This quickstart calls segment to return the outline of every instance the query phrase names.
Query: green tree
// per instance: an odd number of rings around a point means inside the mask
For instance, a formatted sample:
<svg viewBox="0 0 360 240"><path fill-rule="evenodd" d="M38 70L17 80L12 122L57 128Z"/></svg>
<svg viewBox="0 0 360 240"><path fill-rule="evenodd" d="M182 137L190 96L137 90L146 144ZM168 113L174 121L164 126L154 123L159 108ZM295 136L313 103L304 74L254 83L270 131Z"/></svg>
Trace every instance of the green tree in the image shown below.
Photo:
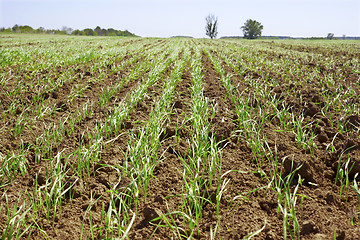
<svg viewBox="0 0 360 240"><path fill-rule="evenodd" d="M210 37L211 39L216 38L217 34L218 34L217 30L218 24L218 19L214 15L210 14L205 18L206 22L206 28L205 26L206 31L206 35Z"/></svg>
<svg viewBox="0 0 360 240"><path fill-rule="evenodd" d="M20 31L19 27L16 23L12 28L12 32L16 32L19 33Z"/></svg>
<svg viewBox="0 0 360 240"><path fill-rule="evenodd" d="M84 29L83 32L86 34L84 35L91 36L96 36L97 34L93 29L87 28L88 29Z"/></svg>
<svg viewBox="0 0 360 240"><path fill-rule="evenodd" d="M79 30L75 30L70 34L75 35L83 35L85 34L81 31Z"/></svg>
<svg viewBox="0 0 360 240"><path fill-rule="evenodd" d="M38 33L45 33L46 31L47 30L43 27L39 27L36 31Z"/></svg>
<svg viewBox="0 0 360 240"><path fill-rule="evenodd" d="M99 36L104 36L105 35L103 29L101 29L98 25L94 30L97 34Z"/></svg>
<svg viewBox="0 0 360 240"><path fill-rule="evenodd" d="M259 22L258 22L255 20L249 19L245 22L244 26L241 27L242 30L244 35L244 38L251 39L255 39L261 36L261 33L263 29L263 25Z"/></svg>
<svg viewBox="0 0 360 240"><path fill-rule="evenodd" d="M34 30L31 26L25 25L23 26L21 26L19 27L21 32L24 33L33 33L34 31Z"/></svg>
<svg viewBox="0 0 360 240"><path fill-rule="evenodd" d="M113 31L109 31L107 36L117 36L116 32Z"/></svg>
<svg viewBox="0 0 360 240"><path fill-rule="evenodd" d="M13 32L12 31L11 28L0 28L0 32L9 33Z"/></svg>

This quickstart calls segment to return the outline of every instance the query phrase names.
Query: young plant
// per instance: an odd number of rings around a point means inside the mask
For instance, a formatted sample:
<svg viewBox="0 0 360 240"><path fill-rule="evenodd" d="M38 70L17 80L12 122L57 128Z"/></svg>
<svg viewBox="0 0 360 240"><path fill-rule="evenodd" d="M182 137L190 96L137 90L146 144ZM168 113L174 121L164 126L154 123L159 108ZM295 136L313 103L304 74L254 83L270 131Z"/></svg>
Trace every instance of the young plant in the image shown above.
<svg viewBox="0 0 360 240"><path fill-rule="evenodd" d="M60 210L60 216L61 212L62 201L65 195L75 184L78 179L75 180L69 187L65 188L66 186L67 172L68 174L69 169L66 170L68 162L70 156L66 156L64 160L61 156L62 152L59 152L55 158L50 162L50 168L46 168L46 180L44 185L38 187L36 182L34 188L35 195L33 201L38 201L38 206L42 206L46 217L49 221L51 213L53 216L53 220L54 220L58 210ZM64 161L64 165L62 162L62 159Z"/></svg>
<svg viewBox="0 0 360 240"><path fill-rule="evenodd" d="M352 187L356 194L358 198L358 213L357 211L356 215L360 215L360 190L358 186L356 178L357 178L358 174L357 172L354 177L353 185Z"/></svg>
<svg viewBox="0 0 360 240"><path fill-rule="evenodd" d="M26 205L24 201L19 207L19 202L21 197L17 198L20 199L14 203L12 208L10 207L10 203L8 199L7 194L8 193L4 192L2 197L6 200L5 210L6 218L7 219L3 229L2 228L2 232L0 232L0 236L2 240L9 239L22 239L27 232L28 232L31 227L31 224L28 224L28 214L31 208L27 209L26 210ZM1 204L0 211L2 206Z"/></svg>
<svg viewBox="0 0 360 240"><path fill-rule="evenodd" d="M296 207L298 195L297 192L303 181L300 175L298 175L298 183L293 190L292 184L296 173L302 166L293 166L291 172L284 176L282 174L283 164L287 157L284 158L280 167L277 159L277 149L275 145L275 153L273 153L268 145L267 146L269 153L268 159L271 167L268 169L270 170L269 187L276 193L278 200L278 214L281 213L283 217L283 231L284 239L286 240L289 234L292 239L300 239L300 226L296 214ZM292 161L292 165L294 164Z"/></svg>
<svg viewBox="0 0 360 240"><path fill-rule="evenodd" d="M339 159L338 164L335 180L335 187L339 181L340 185L340 198L345 187L346 191L346 202L348 198L350 180L349 178L349 174L351 171L355 163L355 162L350 166L349 167L350 162L350 158L349 157L345 164L342 164L341 161L344 153L352 148L348 148L347 150L341 154Z"/></svg>

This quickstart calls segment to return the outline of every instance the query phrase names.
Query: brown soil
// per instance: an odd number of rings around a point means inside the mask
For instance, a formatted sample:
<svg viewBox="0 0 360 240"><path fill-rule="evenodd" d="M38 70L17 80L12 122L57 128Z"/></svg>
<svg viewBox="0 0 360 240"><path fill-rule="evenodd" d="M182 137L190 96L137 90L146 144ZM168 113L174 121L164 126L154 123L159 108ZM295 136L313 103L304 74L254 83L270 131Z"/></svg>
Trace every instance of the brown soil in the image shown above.
<svg viewBox="0 0 360 240"><path fill-rule="evenodd" d="M329 118L339 114L333 110L326 117L319 113L324 100L320 95L321 91L308 84L304 85L306 90L300 90L302 96L305 103L301 103L296 95L297 88L293 85L289 87L285 81L281 86L272 89L274 95L292 108L291 110L297 114L304 113L306 117L305 122L315 122L313 131L317 134L316 143L319 147L315 149L314 156L298 147L293 133L279 132L281 128L279 119L270 118L271 121L264 124L263 131L272 150L277 146L277 157L279 164L283 163L284 174L291 172L298 166L302 165L301 169L296 172L304 179L304 184L299 193L312 200L305 201L297 210L297 215L300 225L301 233L301 239L328 239L335 233L338 239L356 239L360 232L358 224L349 224L349 217L358 223L357 206L358 197L350 188L348 199L344 192L340 195L339 186L334 186L339 159L351 159L349 165L354 166L349 173L350 181L353 181L355 175L359 170L359 135L350 131L346 136L336 130L336 126L331 126ZM255 196L254 200L265 215L260 219L268 219L268 225L263 232L259 235L259 239L277 239L281 232L280 224L277 212L277 197L268 191L261 196ZM351 131L359 128L359 115L353 115L345 119L346 125ZM224 66L227 71L235 76L234 79L242 79L238 74L228 67ZM329 147L333 143L338 151L330 152ZM263 163L262 168L265 172L270 168ZM261 77L256 73L250 73L254 77ZM243 85L240 81L239 90L244 89ZM279 78L279 74L271 73L272 76ZM358 104L360 99L352 99ZM254 216L263 216L259 213ZM242 76L247 76L248 72ZM253 182L257 178L252 178Z"/></svg>

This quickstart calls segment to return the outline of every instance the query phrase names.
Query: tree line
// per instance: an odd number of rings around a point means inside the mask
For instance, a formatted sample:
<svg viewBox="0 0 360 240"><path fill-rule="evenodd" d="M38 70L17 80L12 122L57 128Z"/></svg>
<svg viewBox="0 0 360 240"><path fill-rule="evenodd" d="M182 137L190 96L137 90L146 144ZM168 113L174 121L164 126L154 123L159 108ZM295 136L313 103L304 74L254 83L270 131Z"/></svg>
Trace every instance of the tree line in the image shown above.
<svg viewBox="0 0 360 240"><path fill-rule="evenodd" d="M244 37L244 38L249 39L255 39L262 36L261 35L263 29L263 25L259 22L255 21L257 20L248 19L240 29L243 31ZM213 15L214 14L210 14L205 18L206 24L205 28L206 32L206 35L210 37L212 39L216 38L216 37L218 33L217 29L218 27L218 18Z"/></svg>
<svg viewBox="0 0 360 240"><path fill-rule="evenodd" d="M263 25L259 22L255 20L249 19L244 23L244 25L240 27L243 33L243 38L248 39L255 39L261 36L263 28ZM218 33L217 29L218 27L218 18L213 15L214 14L209 14L205 19L206 23L205 27L206 35L212 39L216 38L216 37ZM335 39L339 39L334 37L334 33L328 33L326 39L332 40ZM343 35L342 39L351 39L355 40L360 38L354 37L347 38L345 37L347 36ZM274 37L269 36L265 38L272 38L270 39L279 38L291 38L289 37L280 37L282 36ZM306 38L309 39L325 39L322 37L312 37L310 38ZM231 36L233 37L221 37L224 38L240 38L236 36Z"/></svg>
<svg viewBox="0 0 360 240"><path fill-rule="evenodd" d="M136 35L132 33L127 30L124 31L118 30L111 28L105 29L98 26L94 29L88 28L81 30L74 30L71 28L64 26L61 30L57 29L46 29L42 27L35 29L30 26L27 25L21 26L17 24L10 28L0 28L0 32L11 33L22 33L45 34L57 34L72 35L95 36L130 36L135 37Z"/></svg>

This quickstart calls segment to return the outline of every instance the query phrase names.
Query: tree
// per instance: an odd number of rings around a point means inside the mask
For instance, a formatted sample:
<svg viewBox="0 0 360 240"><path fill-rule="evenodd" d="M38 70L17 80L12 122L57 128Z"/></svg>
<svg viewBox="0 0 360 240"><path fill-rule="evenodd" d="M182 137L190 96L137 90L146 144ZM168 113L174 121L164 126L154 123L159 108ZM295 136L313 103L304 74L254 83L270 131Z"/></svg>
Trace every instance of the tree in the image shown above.
<svg viewBox="0 0 360 240"><path fill-rule="evenodd" d="M91 36L95 36L97 34L93 29L87 28L88 29L84 29L83 32L86 34L84 35Z"/></svg>
<svg viewBox="0 0 360 240"><path fill-rule="evenodd" d="M249 19L245 22L244 26L241 27L242 30L244 35L244 38L251 39L255 39L259 37L260 36L263 29L263 25L255 20Z"/></svg>
<svg viewBox="0 0 360 240"><path fill-rule="evenodd" d="M16 33L20 32L19 27L16 23L12 28L12 32L18 32Z"/></svg>
<svg viewBox="0 0 360 240"><path fill-rule="evenodd" d="M218 24L218 19L212 14L210 14L205 18L206 22L206 28L205 26L206 31L206 35L210 37L211 39L216 38L217 34L218 34L217 30Z"/></svg>
<svg viewBox="0 0 360 240"><path fill-rule="evenodd" d="M104 35L104 31L98 26L93 30L98 33L96 34L99 36L103 36Z"/></svg>
<svg viewBox="0 0 360 240"><path fill-rule="evenodd" d="M332 40L334 37L334 33L329 33L328 32L327 39Z"/></svg>
<svg viewBox="0 0 360 240"><path fill-rule="evenodd" d="M43 27L39 27L36 31L39 33L45 33L46 31L47 30Z"/></svg>
<svg viewBox="0 0 360 240"><path fill-rule="evenodd" d="M61 30L62 33L65 34L69 34L70 35L73 31L73 29L69 27L65 26L63 26Z"/></svg>

